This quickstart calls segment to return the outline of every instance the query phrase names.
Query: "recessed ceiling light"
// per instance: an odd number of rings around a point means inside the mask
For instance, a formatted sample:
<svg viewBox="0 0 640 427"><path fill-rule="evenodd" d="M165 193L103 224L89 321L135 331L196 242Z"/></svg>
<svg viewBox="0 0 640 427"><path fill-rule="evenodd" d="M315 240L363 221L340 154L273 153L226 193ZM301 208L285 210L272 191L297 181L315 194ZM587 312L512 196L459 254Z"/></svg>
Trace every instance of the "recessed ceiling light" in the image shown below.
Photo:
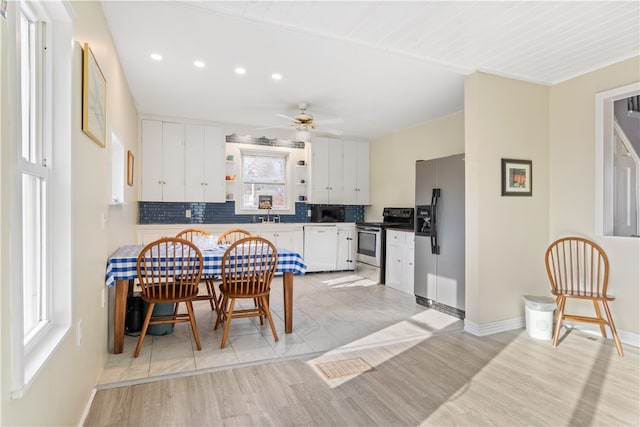
<svg viewBox="0 0 640 427"><path fill-rule="evenodd" d="M152 53L150 56L151 59L158 61L162 60L162 55L161 55L157 53Z"/></svg>
<svg viewBox="0 0 640 427"><path fill-rule="evenodd" d="M242 75L246 74L246 69L242 67L239 67L235 68L235 73L239 75Z"/></svg>
<svg viewBox="0 0 640 427"><path fill-rule="evenodd" d="M194 67L203 68L205 67L205 63L203 61L197 60L193 62Z"/></svg>
<svg viewBox="0 0 640 427"><path fill-rule="evenodd" d="M272 79L277 80L278 80L282 79L282 75L278 73L275 73L271 75Z"/></svg>

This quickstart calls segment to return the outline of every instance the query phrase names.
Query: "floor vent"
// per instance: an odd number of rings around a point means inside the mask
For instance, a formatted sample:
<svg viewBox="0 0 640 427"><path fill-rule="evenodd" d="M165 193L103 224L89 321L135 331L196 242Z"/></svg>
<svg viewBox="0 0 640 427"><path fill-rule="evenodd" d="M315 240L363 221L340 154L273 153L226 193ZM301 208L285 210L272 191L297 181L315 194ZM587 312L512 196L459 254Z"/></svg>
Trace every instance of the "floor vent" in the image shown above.
<svg viewBox="0 0 640 427"><path fill-rule="evenodd" d="M316 364L316 366L324 375L327 379L331 379L346 376L359 374L374 370L374 368L364 360L359 357L357 358L326 362Z"/></svg>

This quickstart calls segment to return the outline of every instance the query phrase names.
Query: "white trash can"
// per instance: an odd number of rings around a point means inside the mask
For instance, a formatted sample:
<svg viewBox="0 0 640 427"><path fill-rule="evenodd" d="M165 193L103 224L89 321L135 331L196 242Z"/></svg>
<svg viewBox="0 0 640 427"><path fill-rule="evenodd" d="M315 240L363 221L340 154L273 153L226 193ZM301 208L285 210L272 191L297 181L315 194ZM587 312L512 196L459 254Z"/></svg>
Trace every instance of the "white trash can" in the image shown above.
<svg viewBox="0 0 640 427"><path fill-rule="evenodd" d="M554 298L537 296L524 295L523 298L525 305L525 314L526 330L531 337L542 340L551 340L553 331L553 314L557 306Z"/></svg>

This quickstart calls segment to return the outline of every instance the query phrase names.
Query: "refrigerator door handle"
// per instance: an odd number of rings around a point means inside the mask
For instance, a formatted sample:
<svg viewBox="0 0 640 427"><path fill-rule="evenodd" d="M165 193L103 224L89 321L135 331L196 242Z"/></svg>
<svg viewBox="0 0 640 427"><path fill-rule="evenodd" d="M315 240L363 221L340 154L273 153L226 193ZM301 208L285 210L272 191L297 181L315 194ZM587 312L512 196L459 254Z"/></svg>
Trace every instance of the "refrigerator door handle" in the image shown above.
<svg viewBox="0 0 640 427"><path fill-rule="evenodd" d="M431 232L430 236L431 244L431 250L432 254L440 254L437 236L438 229L437 224L437 203L441 192L440 188L432 188L431 209Z"/></svg>

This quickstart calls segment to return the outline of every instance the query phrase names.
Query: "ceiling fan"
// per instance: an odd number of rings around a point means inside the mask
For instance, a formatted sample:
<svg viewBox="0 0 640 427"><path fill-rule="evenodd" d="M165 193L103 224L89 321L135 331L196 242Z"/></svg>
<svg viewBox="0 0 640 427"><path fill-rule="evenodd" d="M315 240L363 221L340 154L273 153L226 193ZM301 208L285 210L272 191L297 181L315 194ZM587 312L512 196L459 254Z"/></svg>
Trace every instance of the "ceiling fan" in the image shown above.
<svg viewBox="0 0 640 427"><path fill-rule="evenodd" d="M296 139L303 141L308 141L313 130L320 126L322 131L338 136L343 134L343 131L324 127L325 124L343 123L343 119L338 118L319 120L314 120L313 116L306 112L308 106L305 102L298 105L300 112L296 115L292 117L284 114L276 114L276 116L289 120L291 123L287 125L275 126L259 129L283 128L292 127L297 130Z"/></svg>

